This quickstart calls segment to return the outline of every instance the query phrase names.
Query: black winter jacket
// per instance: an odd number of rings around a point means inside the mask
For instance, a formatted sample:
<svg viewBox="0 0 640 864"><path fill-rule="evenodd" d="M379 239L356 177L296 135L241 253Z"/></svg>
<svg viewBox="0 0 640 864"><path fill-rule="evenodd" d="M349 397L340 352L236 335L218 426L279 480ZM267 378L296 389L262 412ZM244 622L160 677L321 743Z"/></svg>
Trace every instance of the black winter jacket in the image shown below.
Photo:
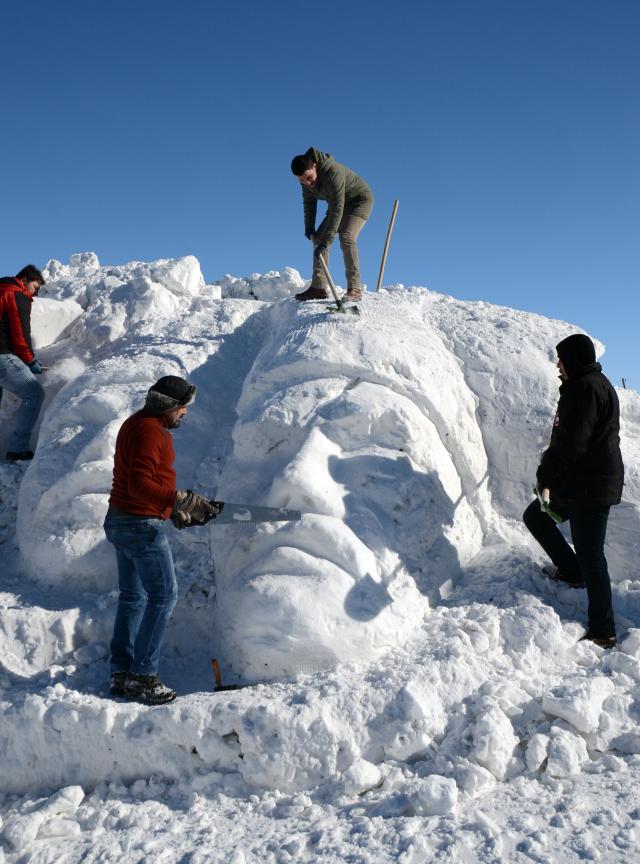
<svg viewBox="0 0 640 864"><path fill-rule="evenodd" d="M560 504L564 502L597 508L617 504L621 501L624 473L619 441L619 404L616 391L602 371L599 363L590 363L576 371L560 387L560 396L549 447L543 454L537 474L539 488L550 488L552 500Z"/></svg>

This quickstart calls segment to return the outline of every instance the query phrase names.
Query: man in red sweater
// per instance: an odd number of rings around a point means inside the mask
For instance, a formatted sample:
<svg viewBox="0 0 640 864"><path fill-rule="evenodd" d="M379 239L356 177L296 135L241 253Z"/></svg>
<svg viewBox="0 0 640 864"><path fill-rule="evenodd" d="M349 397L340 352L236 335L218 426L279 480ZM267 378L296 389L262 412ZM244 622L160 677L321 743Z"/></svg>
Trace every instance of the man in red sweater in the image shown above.
<svg viewBox="0 0 640 864"><path fill-rule="evenodd" d="M177 585L171 551L165 530L168 517L179 528L203 522L220 512L216 506L195 492L176 490L176 476L173 466L175 456L171 431L179 426L195 396L196 387L178 376L164 376L149 389L144 408L127 419L118 432L115 452L112 490L104 526L108 541L116 548L120 592L111 647L111 695L130 697L148 704L161 704L176 699L176 692L162 683L158 675L159 652L166 625L171 616L177 597Z"/></svg>
<svg viewBox="0 0 640 864"><path fill-rule="evenodd" d="M7 389L22 400L17 412L14 429L8 443L6 458L10 461L31 460L34 454L29 448L31 434L37 420L44 397L44 389L35 377L43 372L43 368L35 357L31 341L31 308L33 300L44 283L43 275L34 265L27 265L14 277L0 278L0 402L3 389Z"/></svg>

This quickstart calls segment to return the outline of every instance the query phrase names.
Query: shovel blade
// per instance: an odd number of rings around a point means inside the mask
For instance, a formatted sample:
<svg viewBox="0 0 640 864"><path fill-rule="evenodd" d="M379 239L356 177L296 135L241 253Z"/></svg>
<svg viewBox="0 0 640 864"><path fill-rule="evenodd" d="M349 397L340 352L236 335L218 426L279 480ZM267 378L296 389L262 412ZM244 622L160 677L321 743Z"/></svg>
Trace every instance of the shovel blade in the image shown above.
<svg viewBox="0 0 640 864"><path fill-rule="evenodd" d="M350 314L358 316L360 315L360 312L358 306L347 306L342 305L338 306L328 306L327 308L330 313Z"/></svg>

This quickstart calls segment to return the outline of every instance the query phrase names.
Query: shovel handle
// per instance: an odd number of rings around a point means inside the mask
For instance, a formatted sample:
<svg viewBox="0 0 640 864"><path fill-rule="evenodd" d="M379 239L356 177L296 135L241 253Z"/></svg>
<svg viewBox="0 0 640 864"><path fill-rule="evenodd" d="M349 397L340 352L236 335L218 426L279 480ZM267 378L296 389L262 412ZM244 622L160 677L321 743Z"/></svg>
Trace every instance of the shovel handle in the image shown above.
<svg viewBox="0 0 640 864"><path fill-rule="evenodd" d="M329 284L336 303L339 309L342 309L343 305L342 301L338 296L336 288L329 271L326 262L322 253L318 257L324 272Z"/></svg>

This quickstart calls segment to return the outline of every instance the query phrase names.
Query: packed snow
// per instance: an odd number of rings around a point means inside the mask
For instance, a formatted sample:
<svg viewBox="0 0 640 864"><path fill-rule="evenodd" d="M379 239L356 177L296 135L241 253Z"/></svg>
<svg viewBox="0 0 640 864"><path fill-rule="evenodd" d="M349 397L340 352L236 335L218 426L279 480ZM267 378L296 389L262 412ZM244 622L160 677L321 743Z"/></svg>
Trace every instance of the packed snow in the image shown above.
<svg viewBox="0 0 640 864"><path fill-rule="evenodd" d="M528 313L398 285L364 297L361 317L329 315L323 303L297 304L291 297L308 283L293 269L205 283L195 257L103 267L92 252L47 264L45 289L33 305L34 338L47 392L33 463L0 464L0 542L3 564L0 622L0 862L358 862L638 860L640 813L634 789L640 777L640 472L640 396L620 390L626 482L623 503L612 510L607 544L620 644L610 652L580 641L586 614L586 593L549 582L543 574L544 557L521 523L558 399L554 345L577 327ZM161 674L180 693L177 702L154 708L108 697L108 647L117 597L115 557L103 534L117 429L142 403L148 386L164 374L182 375L198 385L197 399L175 437L177 483L221 500L300 509L301 522L229 525L170 532L181 594L166 636ZM16 402L5 392L0 409L0 447L4 450ZM210 665L216 656L225 682L251 686L216 693Z"/></svg>

